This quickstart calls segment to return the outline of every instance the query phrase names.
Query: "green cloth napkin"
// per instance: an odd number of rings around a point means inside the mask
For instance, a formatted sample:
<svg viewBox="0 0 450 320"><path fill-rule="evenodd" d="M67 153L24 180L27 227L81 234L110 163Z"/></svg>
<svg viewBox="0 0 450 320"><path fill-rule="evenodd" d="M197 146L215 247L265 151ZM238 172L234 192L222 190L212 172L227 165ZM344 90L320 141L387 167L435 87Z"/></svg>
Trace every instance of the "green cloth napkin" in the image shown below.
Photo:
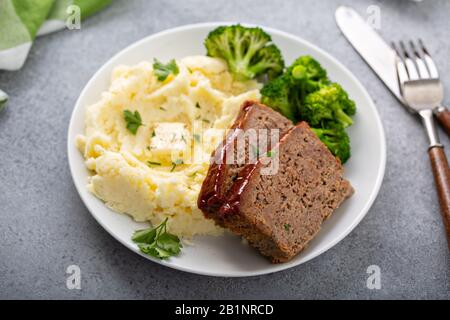
<svg viewBox="0 0 450 320"><path fill-rule="evenodd" d="M34 40L38 36L62 29L66 27L66 20L71 12L68 13L69 6L74 5L80 8L81 20L102 9L112 1L110 0L0 0L0 70L19 70L23 65Z"/></svg>

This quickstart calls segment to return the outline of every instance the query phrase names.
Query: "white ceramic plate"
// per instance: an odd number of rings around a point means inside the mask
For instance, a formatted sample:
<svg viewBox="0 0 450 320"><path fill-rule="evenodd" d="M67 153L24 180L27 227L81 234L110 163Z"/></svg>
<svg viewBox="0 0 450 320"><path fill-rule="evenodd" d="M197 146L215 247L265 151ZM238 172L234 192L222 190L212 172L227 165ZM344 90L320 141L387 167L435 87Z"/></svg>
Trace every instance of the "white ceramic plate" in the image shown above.
<svg viewBox="0 0 450 320"><path fill-rule="evenodd" d="M227 235L220 237L196 237L192 246L184 246L181 256L162 261L143 255L149 259L169 267L198 274L233 277L265 274L287 269L305 262L321 254L335 245L354 229L365 215L375 199L380 187L384 174L386 154L385 139L381 122L375 106L367 92L353 74L334 58L322 50L308 42L297 37L274 29L263 27L272 37L288 64L301 55L309 54L318 60L328 72L331 79L341 84L357 104L357 114L349 131L352 149L352 156L345 166L346 177L350 180L356 191L324 224L321 231L308 247L290 262L282 264L271 264L254 250L243 244L238 237ZM148 37L131 45L113 57L92 77L83 90L74 108L68 132L68 157L73 180L82 200L96 220L115 238L130 249L140 254L139 250L130 239L134 231L147 225L137 223L127 216L116 213L106 207L103 202L88 192L86 186L89 173L85 166L83 158L75 146L75 137L84 132L84 114L86 106L99 100L101 93L109 88L112 69L119 64L132 65L145 60L153 61L154 56L162 61L197 54L205 54L203 42L209 31L222 23L207 23L185 26L165 31Z"/></svg>

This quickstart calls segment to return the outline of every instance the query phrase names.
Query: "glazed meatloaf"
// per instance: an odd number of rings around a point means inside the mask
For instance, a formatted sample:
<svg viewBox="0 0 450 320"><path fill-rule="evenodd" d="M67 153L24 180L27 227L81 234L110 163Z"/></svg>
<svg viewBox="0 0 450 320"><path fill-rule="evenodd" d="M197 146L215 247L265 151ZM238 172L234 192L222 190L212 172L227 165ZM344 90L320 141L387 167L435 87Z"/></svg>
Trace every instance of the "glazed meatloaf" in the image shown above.
<svg viewBox="0 0 450 320"><path fill-rule="evenodd" d="M242 106L235 122L231 129L222 143L211 156L211 162L207 176L203 183L198 200L198 206L204 213L206 217L215 219L218 224L224 226L220 218L217 214L230 188L244 166L250 162L250 156L256 150L257 156L265 153L274 145L278 143L280 138L293 126L292 122L274 110L266 106L254 101L246 101ZM244 135L251 130L255 130L257 138L257 148L254 147L249 140L249 135ZM244 134L243 144L239 145L237 143L238 137L242 137L243 132ZM262 129L268 129L264 135Z"/></svg>
<svg viewBox="0 0 450 320"><path fill-rule="evenodd" d="M228 192L226 198L217 215L219 223L233 232L244 237L250 245L258 249L262 255L267 256L273 263L286 262L299 253L318 232L322 223L354 191L348 181L343 178L343 168L341 164L311 130L306 123L302 122L288 131L281 139L279 143L271 152L254 164L249 164L244 167ZM278 171L274 174L263 174L263 170L274 162L278 160Z"/></svg>

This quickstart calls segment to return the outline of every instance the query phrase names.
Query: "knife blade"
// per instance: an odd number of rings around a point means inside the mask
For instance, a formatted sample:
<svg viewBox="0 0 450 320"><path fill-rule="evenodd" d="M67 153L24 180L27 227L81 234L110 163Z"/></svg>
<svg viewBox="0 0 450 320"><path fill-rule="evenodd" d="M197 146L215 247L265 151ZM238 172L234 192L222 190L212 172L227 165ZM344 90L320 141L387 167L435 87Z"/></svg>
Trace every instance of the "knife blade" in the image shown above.
<svg viewBox="0 0 450 320"><path fill-rule="evenodd" d="M335 18L338 26L346 38L353 47L373 70L399 101L406 106L406 105L401 95L395 66L396 60L396 53L366 21L353 9L345 6L339 6L335 13Z"/></svg>

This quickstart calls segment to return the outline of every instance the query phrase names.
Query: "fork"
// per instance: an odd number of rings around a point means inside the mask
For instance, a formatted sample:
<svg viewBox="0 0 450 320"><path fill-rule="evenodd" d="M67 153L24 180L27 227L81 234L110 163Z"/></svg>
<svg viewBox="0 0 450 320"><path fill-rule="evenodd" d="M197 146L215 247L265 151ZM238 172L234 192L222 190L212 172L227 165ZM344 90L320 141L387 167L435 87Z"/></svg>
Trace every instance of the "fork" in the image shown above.
<svg viewBox="0 0 450 320"><path fill-rule="evenodd" d="M399 84L401 91L403 97L408 106L409 110L420 115L428 136L429 142L428 154L430 159L438 195L442 217L446 233L449 250L450 250L450 171L446 156L436 130L432 111L441 105L443 98L443 89L436 66L429 53L420 39L417 43L409 41L409 49L401 40L398 45L392 43L393 48L397 53L396 66Z"/></svg>

